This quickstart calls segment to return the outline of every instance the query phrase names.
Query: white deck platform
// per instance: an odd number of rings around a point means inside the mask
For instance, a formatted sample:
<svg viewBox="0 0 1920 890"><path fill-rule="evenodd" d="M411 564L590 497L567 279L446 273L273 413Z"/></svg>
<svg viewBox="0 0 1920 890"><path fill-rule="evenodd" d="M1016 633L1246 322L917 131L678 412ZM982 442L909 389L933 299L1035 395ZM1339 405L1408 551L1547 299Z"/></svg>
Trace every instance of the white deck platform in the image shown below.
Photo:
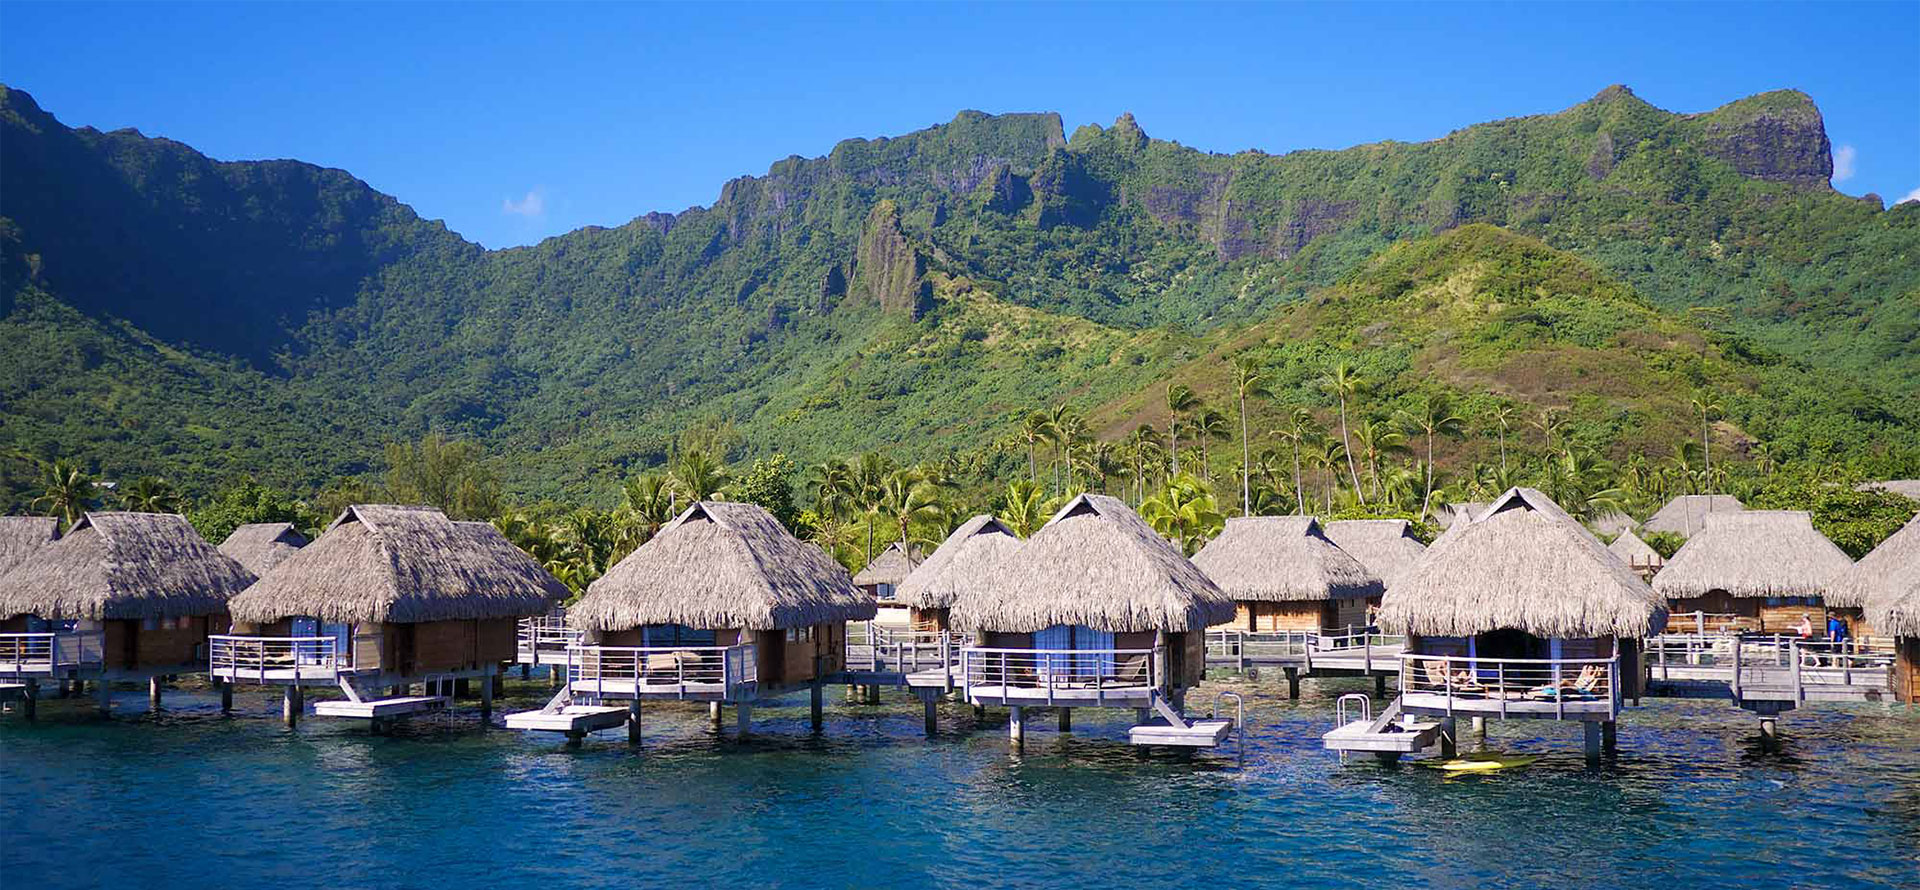
<svg viewBox="0 0 1920 890"><path fill-rule="evenodd" d="M1328 750L1348 752L1409 754L1417 753L1433 745L1438 737L1440 725L1437 721L1416 721L1392 723L1377 728L1370 720L1355 720L1337 728L1323 736L1323 747Z"/></svg>
<svg viewBox="0 0 1920 890"><path fill-rule="evenodd" d="M1210 718L1189 721L1186 727L1171 725L1163 719L1130 727L1128 734L1130 744L1138 746L1216 747L1230 735L1233 729L1233 721L1228 719Z"/></svg>
<svg viewBox="0 0 1920 890"><path fill-rule="evenodd" d="M607 699L631 699L637 696L643 700L719 701L754 700L757 696L757 684L736 685L730 690L725 683L635 683L632 679L620 680L607 679L572 681L568 689L577 696Z"/></svg>
<svg viewBox="0 0 1920 890"><path fill-rule="evenodd" d="M581 734L625 725L629 715L628 708L620 706L568 705L557 710L529 711L507 715L506 724L509 729L566 733L570 735Z"/></svg>
<svg viewBox="0 0 1920 890"><path fill-rule="evenodd" d="M328 716L367 719L397 717L446 709L449 699L439 696L409 696L361 701L344 700L315 702L314 713L318 716Z"/></svg>
<svg viewBox="0 0 1920 890"><path fill-rule="evenodd" d="M1050 707L1096 707L1139 708L1150 707L1154 699L1154 688L1149 686L1097 687L1060 686L1048 687L990 685L970 685L964 687L967 698L975 704L990 705Z"/></svg>

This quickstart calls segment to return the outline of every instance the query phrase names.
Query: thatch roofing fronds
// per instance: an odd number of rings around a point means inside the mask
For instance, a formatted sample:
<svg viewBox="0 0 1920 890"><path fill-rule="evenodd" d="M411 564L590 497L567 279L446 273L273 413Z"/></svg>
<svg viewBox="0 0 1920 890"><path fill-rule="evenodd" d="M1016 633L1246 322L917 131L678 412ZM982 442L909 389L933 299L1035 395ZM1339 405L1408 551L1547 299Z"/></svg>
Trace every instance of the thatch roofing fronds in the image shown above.
<svg viewBox="0 0 1920 890"><path fill-rule="evenodd" d="M0 516L0 576L9 570L34 552L58 539L57 519L53 517L23 516Z"/></svg>
<svg viewBox="0 0 1920 890"><path fill-rule="evenodd" d="M900 585L924 560L924 555L917 546L909 548L898 541L888 546L857 574L852 579L857 586L874 586L882 584Z"/></svg>
<svg viewBox="0 0 1920 890"><path fill-rule="evenodd" d="M980 515L972 518L958 528L922 563L900 585L896 592L896 601L913 608L924 609L952 608L956 600L979 595L995 566L1020 548L1022 540L1008 527L991 515Z"/></svg>
<svg viewBox="0 0 1920 890"><path fill-rule="evenodd" d="M239 525L219 546L220 551L240 563L256 576L263 577L288 556L307 544L308 540L296 531L290 523L258 523Z"/></svg>
<svg viewBox="0 0 1920 890"><path fill-rule="evenodd" d="M821 623L871 619L877 611L873 600L855 586L847 571L818 548L797 540L765 508L749 503L702 501L694 504L590 586L586 595L568 611L568 621L578 628L595 631L622 631L648 625L678 624L696 628L766 630L803 627Z"/></svg>
<svg viewBox="0 0 1920 890"><path fill-rule="evenodd" d="M1709 516L1743 511L1745 507L1738 499L1730 495L1683 495L1674 498L1647 520L1642 529L1650 532L1675 533L1690 538L1704 527Z"/></svg>
<svg viewBox="0 0 1920 890"><path fill-rule="evenodd" d="M1629 529L1624 531L1609 545L1608 549L1631 567L1638 569L1658 568L1664 565L1665 559L1633 531Z"/></svg>
<svg viewBox="0 0 1920 890"><path fill-rule="evenodd" d="M1614 538L1636 528L1639 524L1625 513L1617 511L1610 511L1605 514L1595 518L1589 523L1590 528L1598 535Z"/></svg>
<svg viewBox="0 0 1920 890"><path fill-rule="evenodd" d="M232 614L237 621L266 623L297 615L331 623L418 623L435 621L510 618L542 614L570 593L564 585L487 523L452 521L437 509L411 506L359 505L348 507L314 542L285 558L272 572L232 601Z"/></svg>
<svg viewBox="0 0 1920 890"><path fill-rule="evenodd" d="M1670 599L1700 596L1717 589L1736 597L1803 596L1825 597L1829 585L1852 565L1851 558L1812 527L1809 514L1802 511L1746 511L1710 514L1701 529L1669 559L1654 582L1655 589Z"/></svg>
<svg viewBox="0 0 1920 890"><path fill-rule="evenodd" d="M1845 608L1865 608L1874 627L1882 632L1895 633L1894 627L1871 615L1877 609L1888 610L1889 620L1906 628L1905 636L1920 636L1920 516L1916 516L1859 561L1831 581L1826 601L1828 605ZM1904 601L1904 611L1892 611Z"/></svg>
<svg viewBox="0 0 1920 890"><path fill-rule="evenodd" d="M1587 530L1539 491L1516 487L1495 500L1475 521L1456 523L1407 575L1387 589L1379 619L1384 630L1430 636L1466 636L1510 627L1545 638L1645 637L1665 629L1666 602Z"/></svg>
<svg viewBox="0 0 1920 890"><path fill-rule="evenodd" d="M1882 491L1903 496L1915 500L1920 500L1920 480L1910 479L1906 480L1889 480L1863 483L1855 487L1859 491Z"/></svg>
<svg viewBox="0 0 1920 890"><path fill-rule="evenodd" d="M211 615L226 612L229 598L254 582L255 576L204 540L184 517L174 514L95 512L87 513L64 537L34 551L0 578L0 618L29 613L45 618L113 620Z"/></svg>
<svg viewBox="0 0 1920 890"><path fill-rule="evenodd" d="M1449 505L1434 512L1433 521L1444 530L1451 527L1457 520L1464 519L1469 521L1489 505L1485 502L1464 502Z"/></svg>
<svg viewBox="0 0 1920 890"><path fill-rule="evenodd" d="M1018 633L1038 631L1056 625L1080 625L1107 632L1198 631L1233 618L1234 604L1206 575L1121 501L1106 495L1084 494L1074 498L1019 549L996 565L980 596L961 598L953 604L953 622L962 630Z"/></svg>
<svg viewBox="0 0 1920 890"><path fill-rule="evenodd" d="M1365 519L1361 520L1338 520L1327 523L1323 531L1331 541L1377 576L1389 587L1418 561L1427 547L1413 536L1409 522L1401 519Z"/></svg>
<svg viewBox="0 0 1920 890"><path fill-rule="evenodd" d="M1326 537L1316 519L1309 516L1229 517L1221 534L1202 548L1191 561L1235 602L1302 602L1374 596L1385 591L1381 578Z"/></svg>

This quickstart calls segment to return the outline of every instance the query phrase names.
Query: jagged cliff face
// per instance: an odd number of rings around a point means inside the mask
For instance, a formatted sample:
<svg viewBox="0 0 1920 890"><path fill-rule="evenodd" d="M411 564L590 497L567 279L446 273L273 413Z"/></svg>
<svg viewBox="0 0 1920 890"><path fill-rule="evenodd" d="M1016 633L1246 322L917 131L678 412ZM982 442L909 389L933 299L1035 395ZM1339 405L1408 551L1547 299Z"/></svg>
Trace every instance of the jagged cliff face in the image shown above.
<svg viewBox="0 0 1920 890"><path fill-rule="evenodd" d="M856 269L860 295L878 305L884 312L903 315L917 320L929 306L932 294L930 283L926 279L926 261L908 240L902 230L898 205L889 200L881 200L870 214L859 246Z"/></svg>
<svg viewBox="0 0 1920 890"><path fill-rule="evenodd" d="M1794 90L1761 95L1737 102L1699 118L1703 151L1726 162L1745 176L1815 188L1827 188L1833 173L1831 147L1821 114L1809 97Z"/></svg>

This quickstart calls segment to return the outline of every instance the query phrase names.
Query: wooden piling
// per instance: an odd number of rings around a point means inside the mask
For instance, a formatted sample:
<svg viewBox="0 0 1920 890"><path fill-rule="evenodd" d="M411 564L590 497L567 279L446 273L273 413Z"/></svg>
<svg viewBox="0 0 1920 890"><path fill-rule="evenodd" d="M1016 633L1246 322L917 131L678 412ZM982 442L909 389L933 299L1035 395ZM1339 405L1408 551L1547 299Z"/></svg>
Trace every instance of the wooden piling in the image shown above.
<svg viewBox="0 0 1920 890"><path fill-rule="evenodd" d="M233 706L233 681L221 679L216 682L220 692L220 709L222 714L230 714Z"/></svg>
<svg viewBox="0 0 1920 890"><path fill-rule="evenodd" d="M821 733L823 729L823 707L824 691L822 686L817 680L810 685L810 728L813 733Z"/></svg>
<svg viewBox="0 0 1920 890"><path fill-rule="evenodd" d="M149 677L149 704L151 709L159 709L162 705L163 679L159 676Z"/></svg>
<svg viewBox="0 0 1920 890"><path fill-rule="evenodd" d="M1016 748L1022 747L1023 741L1023 708L1019 706L1013 706L1010 710L1010 718L1009 727L1010 739Z"/></svg>
<svg viewBox="0 0 1920 890"><path fill-rule="evenodd" d="M1602 725L1602 744L1604 752L1608 754L1617 753L1617 723L1613 721L1604 721Z"/></svg>
<svg viewBox="0 0 1920 890"><path fill-rule="evenodd" d="M1439 743L1440 755L1443 759L1452 759L1458 756L1457 737L1457 722L1455 717L1443 717L1440 721Z"/></svg>
<svg viewBox="0 0 1920 890"><path fill-rule="evenodd" d="M1288 687L1289 699L1297 701L1300 697L1300 672L1298 668L1292 667L1284 667Z"/></svg>
<svg viewBox="0 0 1920 890"><path fill-rule="evenodd" d="M708 717L710 725L716 729L722 727L722 705L719 701L709 702L709 713Z"/></svg>
<svg viewBox="0 0 1920 890"><path fill-rule="evenodd" d="M642 699L637 696L629 700L627 730L629 744L638 745L642 742Z"/></svg>
<svg viewBox="0 0 1920 890"><path fill-rule="evenodd" d="M930 691L922 693L923 709L923 727L926 736L931 737L935 735L937 730L936 694Z"/></svg>
<svg viewBox="0 0 1920 890"><path fill-rule="evenodd" d="M494 691L494 682L493 667L489 666L481 678L480 687L480 701L482 724L490 723L493 709Z"/></svg>
<svg viewBox="0 0 1920 890"><path fill-rule="evenodd" d="M1060 708L1058 712L1058 728L1061 733L1072 732L1071 708Z"/></svg>
<svg viewBox="0 0 1920 890"><path fill-rule="evenodd" d="M283 700L283 723L289 728L295 728L303 710L301 687L296 684L290 684L284 687Z"/></svg>
<svg viewBox="0 0 1920 890"><path fill-rule="evenodd" d="M1584 737L1584 749L1587 760L1591 763L1596 762L1600 759L1602 752L1602 733L1600 723L1596 721L1583 721Z"/></svg>
<svg viewBox="0 0 1920 890"><path fill-rule="evenodd" d="M741 701L736 706L736 730L739 737L743 739L751 735L751 719L752 703Z"/></svg>
<svg viewBox="0 0 1920 890"><path fill-rule="evenodd" d="M97 708L101 714L109 714L111 710L111 683L103 679L94 683Z"/></svg>
<svg viewBox="0 0 1920 890"><path fill-rule="evenodd" d="M37 703L39 695L39 689L37 681L30 679L25 682L23 705L22 709L24 719L29 722L36 720L37 716Z"/></svg>

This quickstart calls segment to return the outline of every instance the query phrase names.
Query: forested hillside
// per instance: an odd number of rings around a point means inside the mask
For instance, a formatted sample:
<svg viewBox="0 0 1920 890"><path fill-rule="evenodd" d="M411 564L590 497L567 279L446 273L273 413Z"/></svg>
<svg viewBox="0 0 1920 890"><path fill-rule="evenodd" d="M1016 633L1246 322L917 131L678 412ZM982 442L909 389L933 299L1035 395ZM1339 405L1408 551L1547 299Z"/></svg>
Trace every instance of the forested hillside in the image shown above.
<svg viewBox="0 0 1920 890"><path fill-rule="evenodd" d="M1478 412L1555 413L1548 430L1618 463L1667 453L1699 426L1692 395L1711 390L1712 444L1745 461L1759 442L1786 461L1863 462L1894 473L1920 456L1920 204L1888 208L1832 192L1830 148L1817 108L1799 92L1765 93L1698 116L1665 113L1616 86L1562 113L1475 125L1428 143L1212 156L1148 136L1130 116L1065 135L1059 116L960 114L949 123L895 138L843 142L826 158L790 158L723 186L714 205L568 233L531 247L486 252L345 173L291 161L215 162L172 140L65 127L20 90L0 88L0 444L36 459L69 458L111 479L160 474L193 491L212 491L244 473L299 494L381 469L383 444L438 433L479 444L514 500L612 501L618 482L666 461L682 429L728 427L735 459L782 453L801 463L876 448L905 461L962 456L1001 474L1026 469L1022 423L1033 409L1069 403L1110 443L1167 418L1164 388L1178 379L1225 411L1233 358L1260 362L1281 396L1254 400L1252 438L1264 449L1294 406L1333 422L1327 375L1343 360L1372 383L1366 410L1382 422L1440 392ZM1477 421L1475 434L1438 443L1438 469L1464 479L1496 447ZM1 495L15 508L31 484L11 468ZM1239 463L1238 450L1216 444L1208 473Z"/></svg>

